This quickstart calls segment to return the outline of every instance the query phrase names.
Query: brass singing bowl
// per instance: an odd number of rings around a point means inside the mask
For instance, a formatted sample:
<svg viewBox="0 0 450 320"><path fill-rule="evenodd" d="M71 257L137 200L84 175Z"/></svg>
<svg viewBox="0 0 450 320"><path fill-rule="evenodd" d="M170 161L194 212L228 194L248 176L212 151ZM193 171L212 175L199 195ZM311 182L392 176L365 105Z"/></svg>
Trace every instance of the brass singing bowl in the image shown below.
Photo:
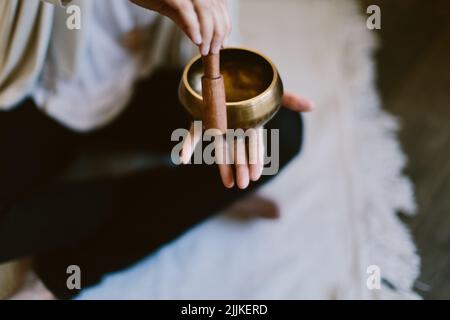
<svg viewBox="0 0 450 320"><path fill-rule="evenodd" d="M268 121L276 114L280 107L283 94L283 84L278 72L273 63L265 56L252 50L241 48L227 48L221 50L221 73L224 78L226 97L228 128L233 129L246 129L264 125ZM203 120L204 108L202 96L202 84L203 69L201 56L197 56L190 61L185 68L179 88L179 98L183 106L194 120Z"/></svg>

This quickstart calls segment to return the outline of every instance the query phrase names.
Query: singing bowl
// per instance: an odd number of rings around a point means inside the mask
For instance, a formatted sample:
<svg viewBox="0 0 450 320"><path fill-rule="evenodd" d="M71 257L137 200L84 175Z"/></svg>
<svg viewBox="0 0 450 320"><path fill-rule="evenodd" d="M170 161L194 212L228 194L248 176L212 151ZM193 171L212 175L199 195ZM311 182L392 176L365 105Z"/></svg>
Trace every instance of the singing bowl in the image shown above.
<svg viewBox="0 0 450 320"><path fill-rule="evenodd" d="M255 51L242 48L226 48L221 50L220 56L221 60L221 73L224 78L226 98L228 129L244 129L262 126L274 116L280 107L283 94L283 84L276 67L267 57ZM202 95L202 83L203 69L200 55L191 60L185 67L179 88L179 98L181 103L194 120L203 120L204 110Z"/></svg>

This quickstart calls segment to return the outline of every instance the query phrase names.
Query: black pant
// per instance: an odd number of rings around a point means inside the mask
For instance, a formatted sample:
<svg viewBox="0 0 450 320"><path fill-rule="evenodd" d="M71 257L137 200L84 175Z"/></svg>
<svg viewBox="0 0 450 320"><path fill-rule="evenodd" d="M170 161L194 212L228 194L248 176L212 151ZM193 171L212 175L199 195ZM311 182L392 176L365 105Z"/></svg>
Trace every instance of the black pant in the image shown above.
<svg viewBox="0 0 450 320"><path fill-rule="evenodd" d="M67 129L38 111L30 99L11 111L0 113L0 263L10 260L33 255L36 271L49 289L60 298L72 297L76 292L66 289L67 267L74 264L81 267L83 288L99 281L104 274L127 266L175 238L194 225L270 179L267 175L244 192L236 188L229 190L222 186L217 167L204 165L153 168L127 176L68 182L57 178L80 152L103 149L152 151L169 153L175 143L170 141L172 131L176 128L188 128L189 120L179 105L176 94L180 74L175 71L159 71L149 79L138 84L134 96L126 110L119 118L106 127L87 134L78 134ZM280 129L280 166L282 167L299 152L301 147L302 123L299 115L283 108L265 127Z"/></svg>

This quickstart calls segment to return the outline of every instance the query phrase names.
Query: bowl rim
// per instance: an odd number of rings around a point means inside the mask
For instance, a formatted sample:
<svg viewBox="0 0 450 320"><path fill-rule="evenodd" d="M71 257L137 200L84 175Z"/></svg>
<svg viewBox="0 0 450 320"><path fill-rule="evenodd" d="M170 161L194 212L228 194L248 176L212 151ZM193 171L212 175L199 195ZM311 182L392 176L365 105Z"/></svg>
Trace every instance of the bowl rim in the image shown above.
<svg viewBox="0 0 450 320"><path fill-rule="evenodd" d="M226 102L226 106L241 107L246 107L249 102L256 100L262 99L271 92L276 85L279 77L278 72L273 62L267 56L256 50L243 47L235 46L232 46L221 49L221 51L228 50L240 50L249 52L255 54L259 56L269 63L272 69L273 75L272 81L268 87L262 92L256 96L248 99L239 101L231 102ZM202 96L197 93L190 85L187 76L189 71L191 67L197 60L201 59L202 55L198 54L192 58L185 67L183 73L182 80L183 78L184 87L188 90L191 95L200 100L203 100Z"/></svg>

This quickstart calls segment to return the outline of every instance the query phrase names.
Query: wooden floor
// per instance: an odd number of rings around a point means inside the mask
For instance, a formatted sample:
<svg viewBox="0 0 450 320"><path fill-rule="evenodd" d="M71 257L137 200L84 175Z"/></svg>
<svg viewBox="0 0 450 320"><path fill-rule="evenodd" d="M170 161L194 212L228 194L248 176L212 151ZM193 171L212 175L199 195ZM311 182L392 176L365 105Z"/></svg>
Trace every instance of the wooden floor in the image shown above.
<svg viewBox="0 0 450 320"><path fill-rule="evenodd" d="M386 109L400 118L402 125L400 140L409 159L406 174L410 176L415 185L419 211L417 217L405 219L411 230L417 245L422 261L421 275L416 284L416 291L426 299L450 299L450 1L446 0L361 0L364 9L369 4L376 4L380 6L382 14L382 29L378 32L382 45L376 57L378 72L378 86Z"/></svg>

